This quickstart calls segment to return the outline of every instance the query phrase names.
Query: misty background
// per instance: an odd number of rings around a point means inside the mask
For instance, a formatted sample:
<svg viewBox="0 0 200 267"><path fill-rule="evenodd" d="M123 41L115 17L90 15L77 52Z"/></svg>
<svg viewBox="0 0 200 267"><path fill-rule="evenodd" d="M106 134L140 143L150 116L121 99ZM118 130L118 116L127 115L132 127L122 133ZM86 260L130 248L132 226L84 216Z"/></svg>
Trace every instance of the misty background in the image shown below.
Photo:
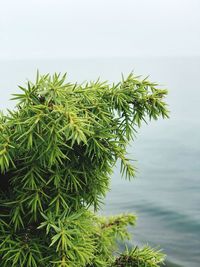
<svg viewBox="0 0 200 267"><path fill-rule="evenodd" d="M200 18L199 14L200 8L200 0L90 0L20 0L16 1L8 0L6 1L0 0L0 59L61 58L76 57L101 57L162 56L193 56L200 55Z"/></svg>

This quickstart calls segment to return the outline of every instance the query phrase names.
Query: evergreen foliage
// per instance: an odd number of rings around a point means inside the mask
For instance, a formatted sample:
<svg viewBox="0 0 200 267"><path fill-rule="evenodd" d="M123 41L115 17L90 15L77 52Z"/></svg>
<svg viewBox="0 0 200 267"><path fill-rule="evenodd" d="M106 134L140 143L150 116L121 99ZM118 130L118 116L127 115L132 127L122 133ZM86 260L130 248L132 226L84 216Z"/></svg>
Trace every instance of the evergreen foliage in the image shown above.
<svg viewBox="0 0 200 267"><path fill-rule="evenodd" d="M135 172L130 160L126 154L126 148L129 141L134 138L137 129L146 118L157 119L160 115L164 118L169 117L166 105L163 99L168 91L157 88L157 84L135 76L131 73L128 77L117 84L110 85L106 82L96 81L83 84L73 84L66 81L66 75L55 74L51 76L38 74L35 83L28 82L26 87L19 86L22 94L15 94L13 99L17 100L16 109L0 115L0 267L99 267L124 266L155 267L164 261L164 256L159 252L147 247L128 250L117 257L118 245L120 240L124 242L130 237L127 231L127 225L135 225L135 216L128 214L105 218L96 215L91 209L98 210L109 187L110 177L114 166L119 159L121 163L121 174L129 179L134 176Z"/></svg>

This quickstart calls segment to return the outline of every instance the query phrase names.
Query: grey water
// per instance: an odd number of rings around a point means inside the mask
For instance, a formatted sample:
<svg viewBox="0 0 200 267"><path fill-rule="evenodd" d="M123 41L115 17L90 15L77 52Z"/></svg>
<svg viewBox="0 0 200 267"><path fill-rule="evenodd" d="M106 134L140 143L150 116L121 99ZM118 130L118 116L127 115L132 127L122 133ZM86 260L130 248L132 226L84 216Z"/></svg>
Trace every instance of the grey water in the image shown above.
<svg viewBox="0 0 200 267"><path fill-rule="evenodd" d="M100 78L102 79L116 82L121 79L121 72L125 75L133 70L136 74L145 76L149 75L152 81L156 81L169 90L169 94L166 100L169 104L170 114L170 119L151 122L147 125L143 124L139 130L137 137L130 145L128 149L129 155L134 161L137 171L136 176L130 183L121 177L118 166L115 169L108 194L101 212L107 215L128 212L135 213L138 217L137 226L132 230L133 238L130 244L137 245L149 244L155 247L159 246L167 256L167 261L171 262L171 266L200 267L200 142L200 58L162 58L114 58L88 59L84 58L56 60L42 60L0 61L0 109L12 108L15 104L9 101L10 95L17 92L17 84L23 84L26 79L34 79L37 67L41 73L51 72L67 72L70 80L79 82Z"/></svg>

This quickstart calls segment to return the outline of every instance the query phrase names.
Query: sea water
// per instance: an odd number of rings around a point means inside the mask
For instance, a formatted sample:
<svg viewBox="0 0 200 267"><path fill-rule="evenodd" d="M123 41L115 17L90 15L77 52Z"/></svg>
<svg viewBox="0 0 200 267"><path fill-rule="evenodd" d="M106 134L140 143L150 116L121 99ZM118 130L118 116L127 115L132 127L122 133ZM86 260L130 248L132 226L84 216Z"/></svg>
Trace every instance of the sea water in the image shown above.
<svg viewBox="0 0 200 267"><path fill-rule="evenodd" d="M0 109L12 108L14 103L8 101L11 93L17 93L17 84L23 84L26 79L31 79L35 78L37 67L41 73L51 72L68 72L69 80L81 82L86 80L97 79L100 75L102 79L116 82L121 79L121 72L125 75L132 71L138 75L149 76L150 80L159 82L163 88L168 88L169 94L166 100L169 105L170 119L151 122L147 125L143 124L134 142L130 143L128 150L130 158L135 159L134 163L137 169L136 177L130 182L122 178L117 165L112 178L109 192L101 211L102 214L114 214L130 212L138 215L137 227L132 230L133 236L132 245L138 245L148 244L155 247L159 246L168 255L167 260L172 263L184 267L200 267L200 261L200 133L200 58L164 58L137 58L61 59L48 60L42 59L36 60L0 61Z"/></svg>

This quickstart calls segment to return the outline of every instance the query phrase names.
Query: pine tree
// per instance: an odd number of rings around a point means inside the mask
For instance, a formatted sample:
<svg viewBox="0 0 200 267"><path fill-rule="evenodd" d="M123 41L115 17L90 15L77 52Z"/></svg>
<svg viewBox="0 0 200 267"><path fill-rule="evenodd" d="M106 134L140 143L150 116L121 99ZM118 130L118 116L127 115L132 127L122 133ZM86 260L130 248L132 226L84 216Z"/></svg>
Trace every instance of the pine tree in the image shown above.
<svg viewBox="0 0 200 267"><path fill-rule="evenodd" d="M66 74L42 75L37 74L35 83L29 82L25 87L19 86L22 94L15 94L13 99L17 100L17 104L14 110L1 113L0 120L0 267L100 267L123 266L156 267L163 263L164 259L163 254L149 247L127 249L119 255L118 241L125 242L130 237L127 229L128 225L135 225L136 216L129 214L124 214L117 216L106 218L96 215L108 189L113 167L117 161L121 161L121 174L128 179L134 176L135 170L127 156L126 149L130 140L134 138L137 129L146 118L157 119L160 115L164 118L169 117L166 105L163 99L168 91L158 89L158 85L149 81L135 76L131 73L127 78L116 84L111 85L106 82L97 81L82 84L66 82Z"/></svg>

